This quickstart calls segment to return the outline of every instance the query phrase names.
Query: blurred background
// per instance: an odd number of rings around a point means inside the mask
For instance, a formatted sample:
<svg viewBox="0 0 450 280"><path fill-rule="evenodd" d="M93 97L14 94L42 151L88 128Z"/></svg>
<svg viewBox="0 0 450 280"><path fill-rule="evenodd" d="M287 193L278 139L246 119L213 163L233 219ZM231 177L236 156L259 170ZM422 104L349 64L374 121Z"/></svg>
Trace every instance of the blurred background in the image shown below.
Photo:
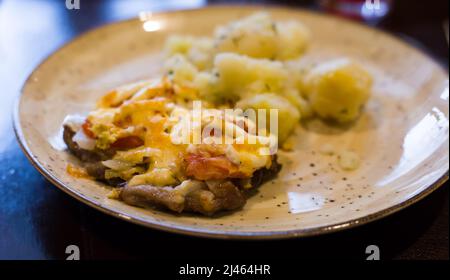
<svg viewBox="0 0 450 280"><path fill-rule="evenodd" d="M65 0L0 0L0 237L0 259L30 258L47 259L63 258L68 241L83 245L82 258L137 258L146 255L141 245L155 239L164 242L169 239L176 244L186 246L186 250L195 248L196 242L208 243L212 246L228 247L231 255L233 249L242 244L207 241L160 233L125 223L106 216L79 203L51 185L31 166L16 143L11 123L12 104L27 76L48 55L80 33L103 24L137 16L140 11L156 11L195 8L210 4L274 4L307 9L344 16L391 32L425 51L448 69L448 0L419 1L405 0L392 0L368 1L373 5L381 5L375 13L361 0L216 1L192 0L80 0L80 9L67 10ZM384 254L388 258L429 258L448 259L448 191L446 186L422 202L394 216L350 232L306 240L290 241L289 246L297 246L302 252L298 257L344 256L362 259L366 242L377 242L390 249ZM283 249L279 242L266 242L263 247L274 253ZM134 240L118 241L123 233L133 234ZM255 255L259 254L259 246L256 242L251 245ZM396 232L392 232L391 227L397 227Z"/></svg>

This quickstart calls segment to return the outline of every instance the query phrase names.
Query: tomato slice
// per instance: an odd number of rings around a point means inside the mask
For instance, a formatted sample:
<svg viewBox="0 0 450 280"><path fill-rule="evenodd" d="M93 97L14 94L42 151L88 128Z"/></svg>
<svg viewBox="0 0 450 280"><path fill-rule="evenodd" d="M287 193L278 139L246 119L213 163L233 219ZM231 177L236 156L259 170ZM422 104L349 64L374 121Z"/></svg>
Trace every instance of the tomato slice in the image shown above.
<svg viewBox="0 0 450 280"><path fill-rule="evenodd" d="M186 175L194 178L200 180L213 180L231 178L245 178L244 174L240 173L237 166L232 163L224 156L209 157L205 157L200 155L190 154L185 159L187 164L186 169Z"/></svg>
<svg viewBox="0 0 450 280"><path fill-rule="evenodd" d="M120 138L115 141L115 142L111 144L111 147L121 150L124 150L136 148L140 146L144 145L144 142L140 137L136 136L129 136L121 138Z"/></svg>
<svg viewBox="0 0 450 280"><path fill-rule="evenodd" d="M93 133L91 129L92 125L89 120L87 120L83 123L82 128L85 135L92 139L94 139L96 138L94 133Z"/></svg>

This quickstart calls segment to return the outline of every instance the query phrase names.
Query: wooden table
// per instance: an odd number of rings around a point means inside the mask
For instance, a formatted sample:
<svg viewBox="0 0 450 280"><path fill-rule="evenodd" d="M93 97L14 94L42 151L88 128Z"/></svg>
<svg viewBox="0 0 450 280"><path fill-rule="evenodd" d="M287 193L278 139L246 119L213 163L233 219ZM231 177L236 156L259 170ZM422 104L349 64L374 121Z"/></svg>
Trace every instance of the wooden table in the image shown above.
<svg viewBox="0 0 450 280"><path fill-rule="evenodd" d="M16 143L11 123L11 106L25 78L44 57L81 32L104 23L135 16L139 10L160 10L203 5L205 1L188 1L180 7L170 1L81 1L81 10L72 12L65 8L64 1L49 0L27 1L0 0L0 224L0 259L66 259L65 248L72 244L79 246L82 259L112 259L173 258L173 250L160 250L168 245L194 258L235 257L238 251L240 257L259 259L263 257L334 258L366 259L365 248L372 244L379 245L382 259L448 259L449 235L448 212L449 198L448 187L443 187L419 203L387 218L356 229L329 235L295 240L255 242L237 242L200 239L161 232L126 223L103 214L82 204L65 194L47 181L32 167ZM428 52L448 68L448 47L442 27L443 20L448 16L448 0L425 3L421 1L397 1L392 14L380 26L405 38ZM314 8L314 1L282 1L288 5L302 5L308 8ZM206 251L198 248L214 248ZM118 2L127 2L126 6Z"/></svg>

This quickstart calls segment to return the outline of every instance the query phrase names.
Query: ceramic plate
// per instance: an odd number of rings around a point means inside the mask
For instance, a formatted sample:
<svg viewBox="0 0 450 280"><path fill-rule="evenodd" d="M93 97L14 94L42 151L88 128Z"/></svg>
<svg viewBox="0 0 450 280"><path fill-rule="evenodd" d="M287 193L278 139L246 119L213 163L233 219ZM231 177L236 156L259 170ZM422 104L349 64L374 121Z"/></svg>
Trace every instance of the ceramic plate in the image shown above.
<svg viewBox="0 0 450 280"><path fill-rule="evenodd" d="M346 229L375 220L397 211L419 200L440 186L448 178L449 158L449 93L448 72L418 50L387 34L341 19L305 11L280 8L267 8L276 19L302 20L313 32L313 42L305 59L318 62L346 55L364 64L375 77L374 94L361 118L353 126L343 129L329 127L319 122L305 123L296 130L295 152L281 152L280 159L284 166L278 178L260 187L258 193L251 197L242 210L212 218L189 215L175 215L162 211L132 207L116 200L108 199L109 187L86 179L76 179L66 173L67 163L80 163L63 148L60 127L67 114L86 113L93 108L94 101L109 89L127 83L157 75L161 60L160 52L166 36L173 34L210 35L216 25L228 22L262 9L256 6L220 6L201 9L153 14L149 21L134 19L101 27L79 37L57 51L35 69L24 86L15 110L15 130L23 149L34 165L43 175L61 189L82 202L118 218L150 227L185 234L221 238L261 239L306 236ZM319 149L327 142L338 150L352 150L360 155L361 167L353 172L342 171L336 162L336 157L322 154Z"/></svg>

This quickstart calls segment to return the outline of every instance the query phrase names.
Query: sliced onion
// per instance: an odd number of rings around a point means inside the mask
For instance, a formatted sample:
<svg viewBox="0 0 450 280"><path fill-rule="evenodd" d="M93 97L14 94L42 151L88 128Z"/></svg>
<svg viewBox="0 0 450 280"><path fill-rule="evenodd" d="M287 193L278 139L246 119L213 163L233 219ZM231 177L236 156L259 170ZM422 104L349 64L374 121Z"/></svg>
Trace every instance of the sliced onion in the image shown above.
<svg viewBox="0 0 450 280"><path fill-rule="evenodd" d="M72 140L77 143L80 148L87 150L93 150L95 147L95 143L96 145L95 139L93 139L89 137L84 133L83 129L79 129L75 135L74 136Z"/></svg>
<svg viewBox="0 0 450 280"><path fill-rule="evenodd" d="M70 127L73 131L77 131L81 128L82 124L86 121L86 117L84 116L73 114L75 115L70 115L66 116L63 122L63 125L66 125Z"/></svg>
<svg viewBox="0 0 450 280"><path fill-rule="evenodd" d="M119 160L105 160L107 161L102 161L102 164L107 167L114 170L119 171L121 171L132 168L134 165L131 163Z"/></svg>

